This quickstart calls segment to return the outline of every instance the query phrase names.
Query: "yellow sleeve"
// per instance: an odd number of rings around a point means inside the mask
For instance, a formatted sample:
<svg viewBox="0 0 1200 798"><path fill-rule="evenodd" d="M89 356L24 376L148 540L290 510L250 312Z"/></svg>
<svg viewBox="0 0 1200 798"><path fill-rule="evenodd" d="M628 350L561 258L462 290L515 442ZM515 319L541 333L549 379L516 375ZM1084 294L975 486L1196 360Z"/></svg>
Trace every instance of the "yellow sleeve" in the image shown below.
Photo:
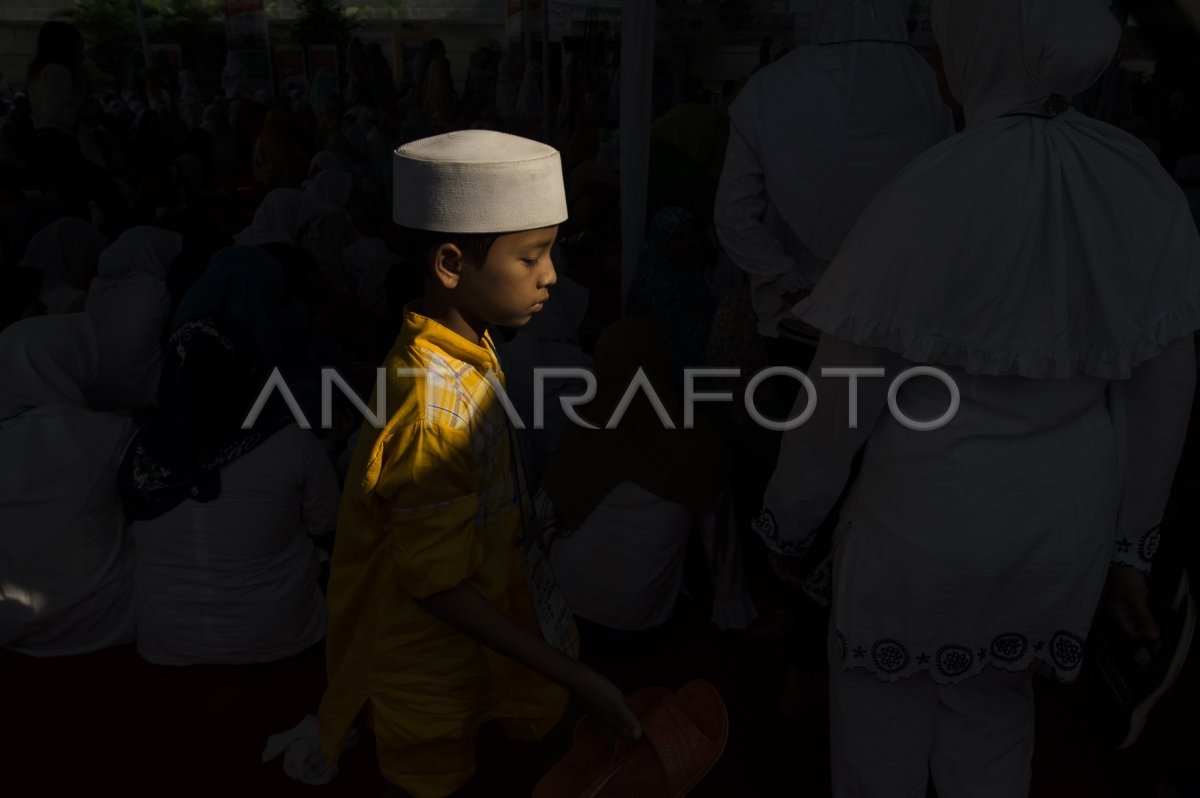
<svg viewBox="0 0 1200 798"><path fill-rule="evenodd" d="M470 437L466 431L424 422L418 422L395 430L381 449L379 467L373 489L397 578L403 591L416 598L422 598L450 589L467 580L483 563L483 549L478 539L475 520L479 505L477 480Z"/></svg>

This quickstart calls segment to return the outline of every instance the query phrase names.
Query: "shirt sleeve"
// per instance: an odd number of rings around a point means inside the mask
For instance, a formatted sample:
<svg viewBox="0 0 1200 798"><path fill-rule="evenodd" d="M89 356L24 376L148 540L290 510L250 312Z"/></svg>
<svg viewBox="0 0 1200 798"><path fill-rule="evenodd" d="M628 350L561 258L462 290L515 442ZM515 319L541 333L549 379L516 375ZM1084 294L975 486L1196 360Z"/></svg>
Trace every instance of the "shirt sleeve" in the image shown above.
<svg viewBox="0 0 1200 798"><path fill-rule="evenodd" d="M866 442L886 406L888 382L882 374L892 375L909 365L900 356L885 350L861 346L823 334L809 372L818 401L812 415L802 425L784 433L778 463L765 493L763 510L755 524L757 532L769 549L782 555L804 555L811 547L815 532L833 509L848 482L854 457ZM855 402L851 400L851 379L846 376L820 376L824 367L879 369L879 376L858 376ZM789 418L796 418L806 409L810 397L802 387ZM851 408L855 410L855 426L851 425Z"/></svg>
<svg viewBox="0 0 1200 798"><path fill-rule="evenodd" d="M787 254L782 243L763 221L767 210L767 197L764 170L756 154L735 127L731 126L726 155L717 191L714 220L721 246L741 269L756 278L757 284L770 283L774 291L781 295L796 292L808 286L794 260Z"/></svg>
<svg viewBox="0 0 1200 798"><path fill-rule="evenodd" d="M1136 368L1130 380L1112 384L1115 413L1118 417L1119 443L1121 452L1122 493L1112 562L1132 566L1149 573L1159 539L1159 530L1185 440L1196 382L1195 344L1191 335L1174 342L1156 357Z"/></svg>
<svg viewBox="0 0 1200 798"><path fill-rule="evenodd" d="M479 505L477 479L469 432L427 422L418 422L394 431L380 449L377 478L371 490L384 527L396 577L402 589L415 598L423 598L454 588L471 577L483 563L483 549L478 538L475 521Z"/></svg>

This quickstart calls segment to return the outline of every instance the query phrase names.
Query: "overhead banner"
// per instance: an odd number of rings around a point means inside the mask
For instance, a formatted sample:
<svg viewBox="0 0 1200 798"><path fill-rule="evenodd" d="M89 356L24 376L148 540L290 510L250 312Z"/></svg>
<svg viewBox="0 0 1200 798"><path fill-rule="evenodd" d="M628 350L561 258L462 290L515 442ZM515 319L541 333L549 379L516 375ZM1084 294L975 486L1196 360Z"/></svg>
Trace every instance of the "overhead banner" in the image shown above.
<svg viewBox="0 0 1200 798"><path fill-rule="evenodd" d="M549 41L561 41L564 37L581 35L589 28L593 30L600 28L615 30L620 18L622 6L621 0L549 0ZM510 41L521 40L524 36L524 20L522 0L507 0L506 10L507 20L506 32ZM530 29L535 39L539 39L542 25L542 0L527 0L530 20Z"/></svg>

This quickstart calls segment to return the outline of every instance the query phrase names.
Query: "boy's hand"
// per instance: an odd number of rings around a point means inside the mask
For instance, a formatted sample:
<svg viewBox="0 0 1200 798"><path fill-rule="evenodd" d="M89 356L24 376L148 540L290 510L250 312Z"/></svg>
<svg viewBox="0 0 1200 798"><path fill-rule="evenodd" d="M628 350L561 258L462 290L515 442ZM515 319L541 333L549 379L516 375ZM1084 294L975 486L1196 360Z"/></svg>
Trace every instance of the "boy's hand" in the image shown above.
<svg viewBox="0 0 1200 798"><path fill-rule="evenodd" d="M631 739L639 739L642 731L638 720L626 704L620 690L608 680L549 645L538 635L524 627L493 605L468 583L463 583L447 591L417 600L418 606L485 646L526 666L574 694L586 710L603 726Z"/></svg>
<svg viewBox="0 0 1200 798"><path fill-rule="evenodd" d="M807 573L801 567L798 558L789 557L768 551L768 561L772 572L777 579L786 584L793 586L801 586Z"/></svg>
<svg viewBox="0 0 1200 798"><path fill-rule="evenodd" d="M635 740L640 739L642 734L640 723L628 706L621 691L609 680L587 667L580 664L568 687L580 702L587 713L600 724L614 733Z"/></svg>

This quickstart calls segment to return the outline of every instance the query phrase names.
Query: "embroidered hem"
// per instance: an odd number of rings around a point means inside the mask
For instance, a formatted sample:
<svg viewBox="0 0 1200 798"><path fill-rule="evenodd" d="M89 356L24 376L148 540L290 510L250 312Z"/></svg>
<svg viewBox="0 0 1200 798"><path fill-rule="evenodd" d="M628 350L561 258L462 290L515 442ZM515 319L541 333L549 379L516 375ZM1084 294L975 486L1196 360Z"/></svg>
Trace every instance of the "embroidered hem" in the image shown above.
<svg viewBox="0 0 1200 798"><path fill-rule="evenodd" d="M956 684L976 676L988 665L1010 671L1022 671L1041 664L1059 681L1069 683L1078 677L1084 656L1085 638L1075 633L1062 629L1046 634L1029 635L1016 632L1006 632L987 638L977 638L970 641L948 642L936 646L915 648L892 638L849 639L841 629L835 632L842 664L845 669L864 668L886 682L897 682L920 672L926 672L935 683L945 686Z"/></svg>

